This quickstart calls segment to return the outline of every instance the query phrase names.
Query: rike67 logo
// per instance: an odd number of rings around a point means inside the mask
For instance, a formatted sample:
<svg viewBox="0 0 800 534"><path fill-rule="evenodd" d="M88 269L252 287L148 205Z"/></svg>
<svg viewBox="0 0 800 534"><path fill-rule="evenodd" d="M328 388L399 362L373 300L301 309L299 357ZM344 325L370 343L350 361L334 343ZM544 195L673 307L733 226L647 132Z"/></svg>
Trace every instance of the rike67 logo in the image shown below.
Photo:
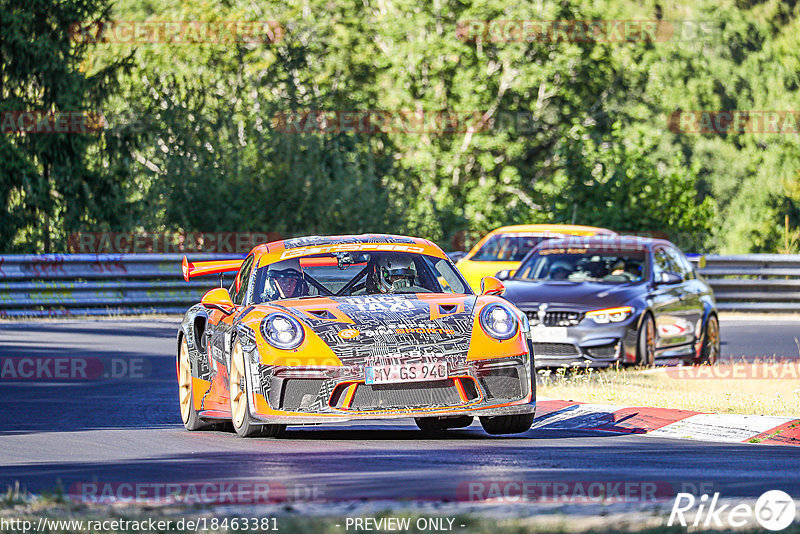
<svg viewBox="0 0 800 534"><path fill-rule="evenodd" d="M761 495L753 506L747 503L731 504L719 504L720 493L715 493L711 496L704 494L698 498L688 493L678 493L666 526L672 526L676 523L684 527L722 528L723 527L740 528L755 522L763 528L772 531L780 531L791 525L794 520L796 512L796 506L791 496L780 490L770 490Z"/></svg>

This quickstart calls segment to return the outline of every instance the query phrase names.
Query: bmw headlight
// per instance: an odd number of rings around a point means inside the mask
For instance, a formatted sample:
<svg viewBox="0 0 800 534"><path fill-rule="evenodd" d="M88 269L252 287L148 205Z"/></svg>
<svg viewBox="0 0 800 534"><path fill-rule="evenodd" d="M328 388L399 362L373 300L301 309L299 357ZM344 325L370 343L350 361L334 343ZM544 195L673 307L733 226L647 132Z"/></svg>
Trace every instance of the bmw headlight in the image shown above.
<svg viewBox="0 0 800 534"><path fill-rule="evenodd" d="M264 338L273 346L279 349L290 350L295 349L300 346L304 339L304 331L302 326L298 320L288 314L282 313L272 313L263 319L261 325L261 332Z"/></svg>
<svg viewBox="0 0 800 534"><path fill-rule="evenodd" d="M499 340L505 340L510 339L516 335L519 322L516 314L505 305L495 303L487 305L483 308L480 314L481 327L492 337Z"/></svg>
<svg viewBox="0 0 800 534"><path fill-rule="evenodd" d="M586 313L586 317L592 319L595 323L602 324L607 324L613 322L621 322L628 318L634 311L633 307L628 306L611 308L591 311Z"/></svg>

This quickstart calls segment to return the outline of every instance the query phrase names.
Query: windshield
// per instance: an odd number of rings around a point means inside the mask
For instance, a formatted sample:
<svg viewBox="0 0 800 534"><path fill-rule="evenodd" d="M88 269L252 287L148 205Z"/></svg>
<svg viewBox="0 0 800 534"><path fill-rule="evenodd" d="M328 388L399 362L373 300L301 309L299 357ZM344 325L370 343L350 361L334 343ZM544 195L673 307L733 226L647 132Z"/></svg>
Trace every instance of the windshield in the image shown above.
<svg viewBox="0 0 800 534"><path fill-rule="evenodd" d="M531 250L542 241L554 237L562 237L557 235L547 235L523 234L516 233L512 234L497 234L490 237L470 259L474 261L521 261L527 254Z"/></svg>
<svg viewBox="0 0 800 534"><path fill-rule="evenodd" d="M260 303L289 298L411 293L438 293L471 294L471 290L449 260L421 254L390 252L359 253L341 252L329 254L322 254L281 261L258 269L253 288L252 303Z"/></svg>
<svg viewBox="0 0 800 534"><path fill-rule="evenodd" d="M605 283L634 283L644 281L647 276L646 256L644 251L615 250L559 249L546 248L532 255L520 268L515 275L514 279L547 281L552 280L563 280L575 282L589 281Z"/></svg>

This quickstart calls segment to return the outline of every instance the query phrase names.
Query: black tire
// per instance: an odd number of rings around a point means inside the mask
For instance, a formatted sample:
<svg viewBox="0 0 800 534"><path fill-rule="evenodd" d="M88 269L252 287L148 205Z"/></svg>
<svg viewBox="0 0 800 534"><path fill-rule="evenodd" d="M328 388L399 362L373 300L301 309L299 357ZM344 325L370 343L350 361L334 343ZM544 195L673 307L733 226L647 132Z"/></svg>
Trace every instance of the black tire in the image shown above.
<svg viewBox="0 0 800 534"><path fill-rule="evenodd" d="M459 417L441 418L433 417L415 418L415 422L419 429L425 432L438 432L450 429L467 427L473 423L474 418L471 416L457 416Z"/></svg>
<svg viewBox="0 0 800 534"><path fill-rule="evenodd" d="M515 434L527 432L530 429L534 419L534 413L523 414L503 416L485 417L480 417L480 422L483 428L487 433L492 435Z"/></svg>
<svg viewBox="0 0 800 534"><path fill-rule="evenodd" d="M229 370L229 378L231 420L233 428L241 438L258 436L271 437L277 437L285 430L285 425L276 425L255 423L251 414L248 401L247 382L244 373L248 373L244 361L244 355L240 344L236 341L231 356Z"/></svg>
<svg viewBox="0 0 800 534"><path fill-rule="evenodd" d="M276 438L281 436L285 430L286 425L276 424L265 424L261 426L261 436L264 437Z"/></svg>
<svg viewBox="0 0 800 534"><path fill-rule="evenodd" d="M721 342L719 326L719 322L717 316L712 313L707 320L704 329L699 361L695 363L714 365L719 361Z"/></svg>
<svg viewBox="0 0 800 534"><path fill-rule="evenodd" d="M182 421L187 431L198 431L213 428L213 425L202 420L195 409L193 400L194 398L193 383L189 358L188 345L185 336L181 336L181 340L177 357L177 363L179 406Z"/></svg>
<svg viewBox="0 0 800 534"><path fill-rule="evenodd" d="M652 315L648 311L645 315L640 326L637 338L637 355L636 364L641 367L652 368L655 364L655 322Z"/></svg>

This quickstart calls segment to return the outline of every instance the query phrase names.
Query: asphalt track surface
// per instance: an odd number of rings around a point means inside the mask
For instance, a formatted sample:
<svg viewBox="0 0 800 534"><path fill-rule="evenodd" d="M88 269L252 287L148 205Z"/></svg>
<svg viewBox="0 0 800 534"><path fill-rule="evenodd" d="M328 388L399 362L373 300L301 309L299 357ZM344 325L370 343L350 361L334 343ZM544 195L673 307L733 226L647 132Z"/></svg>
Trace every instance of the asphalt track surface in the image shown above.
<svg viewBox="0 0 800 534"><path fill-rule="evenodd" d="M180 423L176 391L174 360L177 319L11 322L0 324L0 357L60 358L65 356L97 359L107 365L95 380L73 382L53 380L0 380L0 490L17 482L34 493L61 487L68 491L78 483L201 484L265 482L283 487L289 498L333 500L362 499L463 500L467 484L478 481L577 482L656 482L669 493L720 491L723 497L756 497L768 489L781 489L796 497L800 496L800 447L710 443L585 431L532 430L519 437L490 437L476 425L438 438L424 438L409 419L383 423L291 428L282 439L241 439L231 432L186 432ZM800 321L749 320L722 321L723 355L799 358L795 338L800 331ZM137 362L133 370L120 368L121 362ZM125 376L105 377L107 371Z"/></svg>

